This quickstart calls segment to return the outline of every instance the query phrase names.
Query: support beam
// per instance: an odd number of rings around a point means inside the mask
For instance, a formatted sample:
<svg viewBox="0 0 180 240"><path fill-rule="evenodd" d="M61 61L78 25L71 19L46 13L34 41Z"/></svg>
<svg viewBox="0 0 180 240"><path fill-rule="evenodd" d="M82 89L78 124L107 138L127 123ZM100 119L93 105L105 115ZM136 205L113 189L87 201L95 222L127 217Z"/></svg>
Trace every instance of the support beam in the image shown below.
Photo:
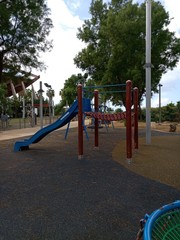
<svg viewBox="0 0 180 240"><path fill-rule="evenodd" d="M12 81L10 81L11 90L14 98L17 98L16 93L16 91L14 85Z"/></svg>
<svg viewBox="0 0 180 240"><path fill-rule="evenodd" d="M95 134L94 138L95 136L94 142L95 140L95 147L99 147L99 132L98 134L99 128L99 119L97 118L94 119L95 123ZM95 90L94 93L94 98L95 112L98 112L99 108L99 101L98 96L99 98L98 90Z"/></svg>
<svg viewBox="0 0 180 240"><path fill-rule="evenodd" d="M127 82L126 80L126 150L127 162L130 164L132 161L132 120L131 113L132 97L132 91L131 93L132 87L132 83L129 79Z"/></svg>
<svg viewBox="0 0 180 240"><path fill-rule="evenodd" d="M83 157L83 114L82 97L82 86L80 83L78 86L78 158L80 161Z"/></svg>
<svg viewBox="0 0 180 240"><path fill-rule="evenodd" d="M136 86L134 89L134 96L133 94L134 100L133 99L134 104L134 147L136 151L138 148L138 89Z"/></svg>

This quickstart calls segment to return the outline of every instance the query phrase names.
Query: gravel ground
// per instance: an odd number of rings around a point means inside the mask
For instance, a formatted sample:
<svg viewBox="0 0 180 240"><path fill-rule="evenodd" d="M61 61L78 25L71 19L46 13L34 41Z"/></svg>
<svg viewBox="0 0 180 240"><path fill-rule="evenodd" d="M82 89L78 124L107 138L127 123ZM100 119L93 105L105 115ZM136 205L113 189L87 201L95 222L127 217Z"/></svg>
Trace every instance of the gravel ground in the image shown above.
<svg viewBox="0 0 180 240"><path fill-rule="evenodd" d="M120 141L115 147L112 154L113 155L113 159L125 167L134 172L147 178L149 178L171 186L176 188L180 190L180 160L179 162L180 156L180 150L179 146L180 140L180 132L178 133L161 132L157 131L152 131L151 145L146 144L146 139L142 131L138 134L142 137L139 138L139 149L133 153L133 156L131 164L127 164L127 161L125 161L126 155L126 141Z"/></svg>
<svg viewBox="0 0 180 240"><path fill-rule="evenodd" d="M171 202L180 199L180 191L172 187L139 175L131 171L114 161L112 157L113 150L119 141L125 139L125 131L122 129L114 129L110 128L108 132L104 128L100 130L99 138L100 144L99 149L94 149L93 144L93 131L89 131L89 142L84 136L84 156L83 160L79 161L77 155L77 129L70 129L68 139L64 141L64 131L57 131L50 134L39 143L34 145L30 146L30 150L21 152L13 153L13 147L15 140L4 141L0 142L0 240L96 240L135 240L138 229L139 221L145 213L149 213L163 205ZM144 136L144 130L140 130L140 135Z"/></svg>

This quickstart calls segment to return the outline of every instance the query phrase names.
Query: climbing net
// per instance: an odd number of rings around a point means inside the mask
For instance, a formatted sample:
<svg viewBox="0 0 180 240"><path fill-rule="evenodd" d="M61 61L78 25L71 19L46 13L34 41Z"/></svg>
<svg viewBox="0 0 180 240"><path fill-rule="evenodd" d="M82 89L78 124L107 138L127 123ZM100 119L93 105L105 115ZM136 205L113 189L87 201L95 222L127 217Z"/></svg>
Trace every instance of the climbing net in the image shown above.
<svg viewBox="0 0 180 240"><path fill-rule="evenodd" d="M98 112L85 112L86 115L91 117L97 119L108 121L115 121L122 120L126 119L126 112L118 113L111 114Z"/></svg>

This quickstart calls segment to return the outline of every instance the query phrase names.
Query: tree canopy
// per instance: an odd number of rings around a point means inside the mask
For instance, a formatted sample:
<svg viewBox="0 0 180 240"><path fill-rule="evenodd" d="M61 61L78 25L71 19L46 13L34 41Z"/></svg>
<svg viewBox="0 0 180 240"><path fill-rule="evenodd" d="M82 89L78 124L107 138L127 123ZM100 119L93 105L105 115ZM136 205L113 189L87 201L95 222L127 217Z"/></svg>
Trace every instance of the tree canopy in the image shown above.
<svg viewBox="0 0 180 240"><path fill-rule="evenodd" d="M53 27L51 19L49 18L50 12L49 8L47 7L46 0L0 0L0 83L5 82L10 79L18 79L23 77L27 77L33 69L37 69L41 70L45 68L44 63L40 59L40 53L51 50L52 46L52 42L48 38L51 28Z"/></svg>
<svg viewBox="0 0 180 240"><path fill-rule="evenodd" d="M159 122L160 118L160 110L161 112L161 120L162 122L167 121L172 122L176 122L176 123L180 121L180 102L175 103L177 104L171 103L170 103L165 106L161 107L161 110L159 107L151 109L151 113L152 121L157 122ZM144 107L142 110L142 120L145 120L146 113L146 109Z"/></svg>
<svg viewBox="0 0 180 240"><path fill-rule="evenodd" d="M74 59L75 64L89 75L98 85L107 84L120 84L124 83L129 79L133 81L133 86L139 87L139 101L140 103L146 90L145 87L145 62L146 12L146 7L145 3L140 4L135 3L131 0L112 0L109 4L103 3L103 0L92 0L90 8L91 19L85 20L82 27L78 29L77 37L82 41L86 43L86 47L79 52ZM174 32L172 32L167 28L171 21L169 14L165 10L161 3L156 1L152 1L152 51L151 55L152 59L152 91L157 92L157 86L159 83L163 74L169 69L173 69L178 63L180 55L180 39L176 37ZM115 93L107 97L112 100L114 104L118 104L121 99L125 104L125 95L122 95L120 100L119 94Z"/></svg>

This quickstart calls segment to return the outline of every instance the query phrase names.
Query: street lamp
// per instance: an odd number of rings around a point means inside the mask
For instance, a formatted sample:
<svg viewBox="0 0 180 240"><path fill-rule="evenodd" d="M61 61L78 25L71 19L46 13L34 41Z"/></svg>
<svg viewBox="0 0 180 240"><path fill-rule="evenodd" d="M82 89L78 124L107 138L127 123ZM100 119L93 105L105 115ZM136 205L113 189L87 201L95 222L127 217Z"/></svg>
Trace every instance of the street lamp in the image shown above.
<svg viewBox="0 0 180 240"><path fill-rule="evenodd" d="M164 85L160 84L158 85L159 87L159 124L161 124L161 87Z"/></svg>
<svg viewBox="0 0 180 240"><path fill-rule="evenodd" d="M52 88L51 85L47 84L49 83L44 83L44 84L46 87L51 89Z"/></svg>

